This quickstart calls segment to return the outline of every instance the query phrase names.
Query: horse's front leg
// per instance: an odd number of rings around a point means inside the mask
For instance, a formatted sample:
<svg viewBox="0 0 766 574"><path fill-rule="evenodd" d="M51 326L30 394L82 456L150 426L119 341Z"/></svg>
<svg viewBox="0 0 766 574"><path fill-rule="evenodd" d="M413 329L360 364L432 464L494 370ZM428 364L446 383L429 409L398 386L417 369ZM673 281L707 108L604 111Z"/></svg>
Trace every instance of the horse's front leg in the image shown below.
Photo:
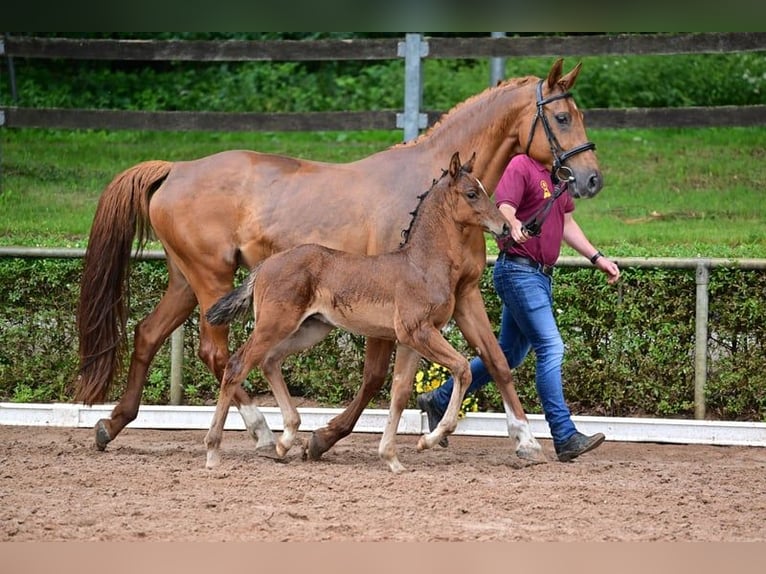
<svg viewBox="0 0 766 574"><path fill-rule="evenodd" d="M540 444L532 434L530 425L515 388L510 367L493 331L478 286L463 293L458 298L453 318L470 346L475 348L494 380L503 399L504 408L506 413L509 436L514 443L515 451L518 457L533 462L546 462L547 460Z"/></svg>
<svg viewBox="0 0 766 574"><path fill-rule="evenodd" d="M353 399L343 412L329 421L328 425L313 432L311 436L306 454L310 460L319 460L322 454L331 448L337 441L351 433L357 421L369 402L382 387L389 368L390 360L394 347L394 342L386 340L369 338L366 342L365 359L362 385Z"/></svg>
<svg viewBox="0 0 766 574"><path fill-rule="evenodd" d="M391 393L391 402L387 422L378 449L379 456L389 467L392 472L400 473L406 470L398 458L395 440L402 412L406 406L411 394L414 376L421 356L408 347L398 345L396 355Z"/></svg>

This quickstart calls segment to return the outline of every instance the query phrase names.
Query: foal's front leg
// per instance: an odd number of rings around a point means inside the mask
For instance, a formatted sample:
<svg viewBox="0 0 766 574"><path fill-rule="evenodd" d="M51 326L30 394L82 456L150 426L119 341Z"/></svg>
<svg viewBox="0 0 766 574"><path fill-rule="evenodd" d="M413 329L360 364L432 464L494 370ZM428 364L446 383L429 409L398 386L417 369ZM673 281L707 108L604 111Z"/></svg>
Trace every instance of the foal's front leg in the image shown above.
<svg viewBox="0 0 766 574"><path fill-rule="evenodd" d="M421 356L409 347L399 346L397 349L391 393L391 402L387 422L378 449L379 456L389 467L392 472L400 473L406 470L398 458L395 440L402 412L406 406L411 394L414 376Z"/></svg>
<svg viewBox="0 0 766 574"><path fill-rule="evenodd" d="M468 362L459 352L455 350L439 331L432 324L424 324L411 333L396 333L402 345L408 345L428 360L444 366L450 370L455 381L449 403L441 420L437 426L432 432L421 436L417 446L418 450L430 448L439 443L444 437L453 432L457 426L459 412L462 400L471 382L471 374Z"/></svg>

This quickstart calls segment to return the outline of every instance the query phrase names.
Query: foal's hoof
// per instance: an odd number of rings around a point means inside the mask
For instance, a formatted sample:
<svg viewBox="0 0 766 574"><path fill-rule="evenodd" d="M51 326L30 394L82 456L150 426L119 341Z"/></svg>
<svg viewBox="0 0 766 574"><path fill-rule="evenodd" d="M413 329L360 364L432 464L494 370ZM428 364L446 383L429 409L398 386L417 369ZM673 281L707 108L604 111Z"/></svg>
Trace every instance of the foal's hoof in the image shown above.
<svg viewBox="0 0 766 574"><path fill-rule="evenodd" d="M516 453L518 457L527 463L532 465L537 464L543 464L548 462L547 458L542 450L538 448L531 448L527 447L517 449Z"/></svg>
<svg viewBox="0 0 766 574"><path fill-rule="evenodd" d="M103 418L96 423L95 427L95 445L96 449L100 451L104 451L109 442L112 440L107 429Z"/></svg>

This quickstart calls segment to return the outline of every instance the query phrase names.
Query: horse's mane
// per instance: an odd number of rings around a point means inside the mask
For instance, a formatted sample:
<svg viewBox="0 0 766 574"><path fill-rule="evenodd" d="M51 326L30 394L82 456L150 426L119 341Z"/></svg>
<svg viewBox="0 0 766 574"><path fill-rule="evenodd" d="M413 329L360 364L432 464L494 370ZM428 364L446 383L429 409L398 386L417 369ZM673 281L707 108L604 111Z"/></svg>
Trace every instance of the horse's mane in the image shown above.
<svg viewBox="0 0 766 574"><path fill-rule="evenodd" d="M432 134L436 130L445 122L465 108L474 105L476 101L485 99L496 94L501 90L509 90L517 88L527 84L532 81L538 81L540 78L533 76L523 76L525 77L510 78L503 81L494 86L491 86L461 102L458 103L447 112L440 117L433 125L415 139L397 144L391 147L394 148L407 147L428 139Z"/></svg>
<svg viewBox="0 0 766 574"><path fill-rule="evenodd" d="M414 210L409 213L412 217L408 227L402 230L401 234L403 239L399 245L399 248L404 247L409 241L412 230L419 215L421 207L425 199L430 193L440 180L444 178L448 174L448 170L443 170L442 174L439 179L434 179L430 188L423 193L417 196L418 203Z"/></svg>

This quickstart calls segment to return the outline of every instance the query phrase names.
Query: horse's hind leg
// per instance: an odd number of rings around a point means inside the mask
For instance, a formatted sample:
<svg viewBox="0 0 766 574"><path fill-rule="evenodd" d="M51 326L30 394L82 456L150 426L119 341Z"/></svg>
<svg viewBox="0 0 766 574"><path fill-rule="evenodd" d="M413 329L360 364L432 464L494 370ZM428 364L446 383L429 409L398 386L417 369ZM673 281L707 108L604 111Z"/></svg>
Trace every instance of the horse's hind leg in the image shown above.
<svg viewBox="0 0 766 574"><path fill-rule="evenodd" d="M391 395L391 401L388 419L378 449L379 456L389 467L392 472L399 473L407 470L398 459L395 441L398 427L402 412L406 406L411 394L413 378L421 356L408 347L399 346L397 349Z"/></svg>
<svg viewBox="0 0 766 574"><path fill-rule="evenodd" d="M372 398L382 387L389 369L390 361L394 346L394 342L380 339L367 339L363 378L363 384L352 401L343 412L329 421L328 425L315 431L310 438L307 455L310 460L319 460L322 454L331 448L337 441L351 433L362 412Z"/></svg>
<svg viewBox="0 0 766 574"><path fill-rule="evenodd" d="M168 288L155 309L136 326L134 336L134 349L130 361L126 389L108 419L100 419L95 426L95 443L98 450L103 450L122 430L125 426L135 419L138 413L142 393L150 364L159 348L172 332L185 321L197 304L196 297L175 265L168 261L169 279Z"/></svg>

